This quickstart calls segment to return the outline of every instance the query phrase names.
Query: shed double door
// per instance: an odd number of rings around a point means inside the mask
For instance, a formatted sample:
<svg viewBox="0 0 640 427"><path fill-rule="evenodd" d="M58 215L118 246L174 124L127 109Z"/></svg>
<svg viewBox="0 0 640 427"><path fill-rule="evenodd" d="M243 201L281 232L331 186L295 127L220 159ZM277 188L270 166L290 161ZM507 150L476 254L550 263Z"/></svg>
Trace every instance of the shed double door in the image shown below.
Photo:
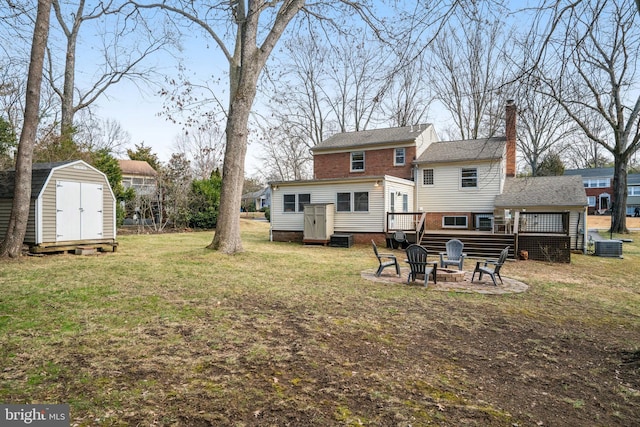
<svg viewBox="0 0 640 427"><path fill-rule="evenodd" d="M56 241L73 241L95 239L101 239L103 235L103 185L94 183L56 181Z"/></svg>
<svg viewBox="0 0 640 427"><path fill-rule="evenodd" d="M334 204L309 204L304 206L304 225L303 242L325 242L329 240L334 231L334 217L333 213L334 209Z"/></svg>

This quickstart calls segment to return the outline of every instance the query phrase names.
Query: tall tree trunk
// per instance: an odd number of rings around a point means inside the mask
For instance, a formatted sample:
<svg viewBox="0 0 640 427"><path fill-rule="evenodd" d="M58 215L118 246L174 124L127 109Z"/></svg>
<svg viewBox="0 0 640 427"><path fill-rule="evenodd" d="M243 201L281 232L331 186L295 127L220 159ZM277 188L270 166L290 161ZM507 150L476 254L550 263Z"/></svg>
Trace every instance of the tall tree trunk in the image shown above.
<svg viewBox="0 0 640 427"><path fill-rule="evenodd" d="M611 207L611 227L610 232L615 233L628 233L626 225L627 183L627 170L628 158L619 156L615 156L614 160L613 197L612 195L613 204Z"/></svg>
<svg viewBox="0 0 640 427"><path fill-rule="evenodd" d="M18 257L21 253L22 246L26 232L31 196L32 166L33 152L38 124L41 85L43 76L43 64L48 36L51 5L51 0L39 0L31 51L31 55L27 83L27 90L25 104L24 123L19 142L16 165L13 206L5 238L0 247L0 257Z"/></svg>

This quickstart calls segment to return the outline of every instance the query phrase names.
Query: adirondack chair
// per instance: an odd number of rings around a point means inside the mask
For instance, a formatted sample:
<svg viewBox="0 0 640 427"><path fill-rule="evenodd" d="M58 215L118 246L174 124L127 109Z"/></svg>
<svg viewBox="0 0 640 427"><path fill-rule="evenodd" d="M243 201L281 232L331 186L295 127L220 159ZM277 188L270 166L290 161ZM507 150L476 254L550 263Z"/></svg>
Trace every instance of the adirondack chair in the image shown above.
<svg viewBox="0 0 640 427"><path fill-rule="evenodd" d="M500 280L502 285L503 283L502 279L500 275L500 270L502 266L505 262L507 258L510 246L508 246L503 249L498 259L496 260L492 260L488 259L484 261L478 261L472 275L472 283L474 279L477 271L479 274L479 280L483 280L482 279L483 274L488 274L491 278L495 286L497 286L496 275Z"/></svg>
<svg viewBox="0 0 640 427"><path fill-rule="evenodd" d="M440 260L440 268L446 268L446 266L451 265L457 266L459 270L463 270L463 265L466 255L463 251L464 245L460 240L456 239L451 239L446 244L446 252L439 252Z"/></svg>
<svg viewBox="0 0 640 427"><path fill-rule="evenodd" d="M424 275L424 286L428 286L428 281L429 275L432 275L434 283L437 283L436 273L437 275L437 262L430 263L427 261L428 251L422 246L415 244L411 244L406 248L407 262L410 267L410 272L407 281L409 283L416 280L418 274Z"/></svg>
<svg viewBox="0 0 640 427"><path fill-rule="evenodd" d="M376 277L379 277L384 269L385 267L395 266L396 272L399 277L401 275L400 271L400 267L397 260L396 256L390 253L379 253L377 246L372 239L372 244L375 255L377 257L379 264L378 270L375 274Z"/></svg>

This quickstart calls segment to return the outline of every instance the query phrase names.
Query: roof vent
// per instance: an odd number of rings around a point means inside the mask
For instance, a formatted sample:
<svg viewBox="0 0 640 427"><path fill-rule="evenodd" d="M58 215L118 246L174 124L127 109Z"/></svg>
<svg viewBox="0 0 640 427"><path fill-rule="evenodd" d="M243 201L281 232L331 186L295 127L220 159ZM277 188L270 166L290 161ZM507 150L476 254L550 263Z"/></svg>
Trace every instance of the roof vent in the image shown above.
<svg viewBox="0 0 640 427"><path fill-rule="evenodd" d="M615 257L622 258L622 241L618 240L602 240L598 241L595 241L595 255L602 257Z"/></svg>

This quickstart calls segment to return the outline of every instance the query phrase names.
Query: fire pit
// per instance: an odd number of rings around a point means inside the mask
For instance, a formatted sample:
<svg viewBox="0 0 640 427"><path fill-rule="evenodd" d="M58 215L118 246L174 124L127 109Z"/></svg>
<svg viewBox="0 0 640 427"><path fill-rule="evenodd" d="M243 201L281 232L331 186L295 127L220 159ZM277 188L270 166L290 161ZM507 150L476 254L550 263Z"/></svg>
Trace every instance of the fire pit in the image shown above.
<svg viewBox="0 0 640 427"><path fill-rule="evenodd" d="M460 282L464 281L465 276L465 272L461 270L444 269L438 268L436 273L437 281L450 282Z"/></svg>

